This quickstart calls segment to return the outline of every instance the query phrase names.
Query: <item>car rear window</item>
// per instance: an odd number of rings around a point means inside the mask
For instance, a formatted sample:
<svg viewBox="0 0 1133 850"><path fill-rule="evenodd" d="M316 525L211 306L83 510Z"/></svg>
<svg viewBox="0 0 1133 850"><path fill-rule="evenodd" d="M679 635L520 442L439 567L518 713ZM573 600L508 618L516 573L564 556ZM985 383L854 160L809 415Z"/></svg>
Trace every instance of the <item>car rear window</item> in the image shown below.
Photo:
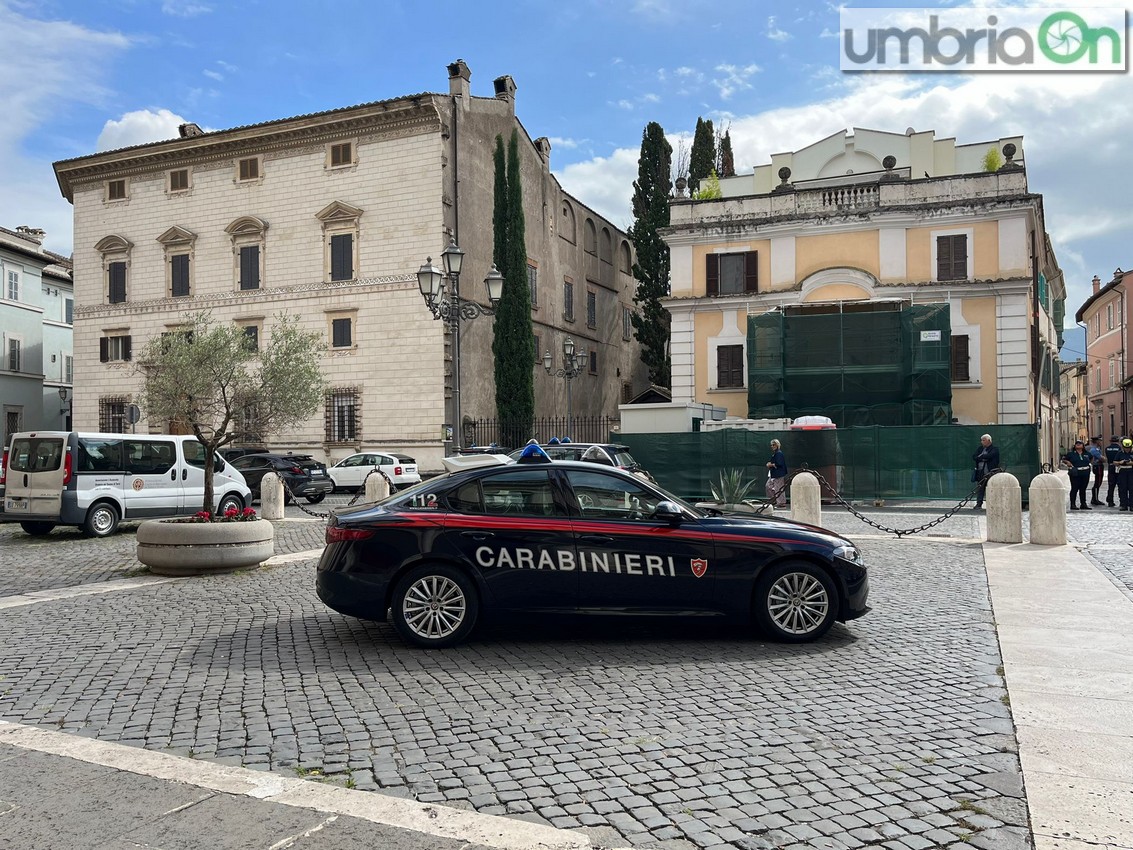
<svg viewBox="0 0 1133 850"><path fill-rule="evenodd" d="M633 468L639 465L628 451L614 451L615 462L622 467Z"/></svg>
<svg viewBox="0 0 1133 850"><path fill-rule="evenodd" d="M415 458L406 455L400 454L394 454L393 457L399 462L403 464L415 464Z"/></svg>
<svg viewBox="0 0 1133 850"><path fill-rule="evenodd" d="M9 467L12 471L27 472L56 471L60 468L64 451L64 441L60 438L22 438L13 441L9 457Z"/></svg>

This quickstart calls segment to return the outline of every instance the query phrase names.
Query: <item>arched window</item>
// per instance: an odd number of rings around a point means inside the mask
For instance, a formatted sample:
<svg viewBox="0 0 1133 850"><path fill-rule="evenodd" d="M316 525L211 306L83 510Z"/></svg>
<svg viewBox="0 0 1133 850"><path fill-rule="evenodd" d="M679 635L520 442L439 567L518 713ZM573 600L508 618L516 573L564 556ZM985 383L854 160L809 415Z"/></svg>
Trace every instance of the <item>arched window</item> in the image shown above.
<svg viewBox="0 0 1133 850"><path fill-rule="evenodd" d="M116 234L111 234L100 240L94 247L101 255L107 286L106 291L107 299L105 303L113 304L126 302L128 289L127 282L133 244L127 239Z"/></svg>
<svg viewBox="0 0 1133 850"><path fill-rule="evenodd" d="M576 224L573 210L571 206L567 201L563 202L559 231L560 236L572 244L576 243Z"/></svg>
<svg viewBox="0 0 1133 850"><path fill-rule="evenodd" d="M225 228L233 243L235 289L246 291L261 289L263 284L265 237L268 224L263 220L254 216L241 216Z"/></svg>
<svg viewBox="0 0 1133 850"><path fill-rule="evenodd" d="M628 240L622 240L619 251L619 262L618 266L620 271L626 274L632 274L632 254Z"/></svg>
<svg viewBox="0 0 1133 850"><path fill-rule="evenodd" d="M612 264L613 260L612 238L609 229L603 226L601 233L600 252L600 260L606 263Z"/></svg>

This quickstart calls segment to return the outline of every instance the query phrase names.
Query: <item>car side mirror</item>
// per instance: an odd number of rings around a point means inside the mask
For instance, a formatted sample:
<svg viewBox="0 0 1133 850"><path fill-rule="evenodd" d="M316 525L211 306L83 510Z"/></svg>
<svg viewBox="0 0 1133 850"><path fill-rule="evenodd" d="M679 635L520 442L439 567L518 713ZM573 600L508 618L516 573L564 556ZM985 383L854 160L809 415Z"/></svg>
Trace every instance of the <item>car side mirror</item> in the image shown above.
<svg viewBox="0 0 1133 850"><path fill-rule="evenodd" d="M677 525L682 520L683 514L679 506L675 502L668 500L663 500L658 503L650 518L667 521L673 525Z"/></svg>

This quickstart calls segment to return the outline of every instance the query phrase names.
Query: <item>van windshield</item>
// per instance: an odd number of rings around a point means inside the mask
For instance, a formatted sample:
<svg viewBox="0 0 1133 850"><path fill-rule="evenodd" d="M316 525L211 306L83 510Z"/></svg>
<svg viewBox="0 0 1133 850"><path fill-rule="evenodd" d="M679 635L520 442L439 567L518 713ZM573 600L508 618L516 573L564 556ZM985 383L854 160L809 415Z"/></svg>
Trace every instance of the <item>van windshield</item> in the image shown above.
<svg viewBox="0 0 1133 850"><path fill-rule="evenodd" d="M31 472L54 471L60 468L64 451L64 441L60 438L21 438L13 440L9 459L9 469L18 472Z"/></svg>

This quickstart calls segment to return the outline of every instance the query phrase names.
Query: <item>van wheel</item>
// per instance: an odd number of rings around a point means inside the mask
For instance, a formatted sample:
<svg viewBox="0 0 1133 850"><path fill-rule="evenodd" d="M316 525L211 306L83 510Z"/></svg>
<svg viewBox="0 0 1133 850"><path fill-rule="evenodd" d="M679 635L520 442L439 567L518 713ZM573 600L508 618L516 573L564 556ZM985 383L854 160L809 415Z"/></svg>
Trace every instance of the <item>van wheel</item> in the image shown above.
<svg viewBox="0 0 1133 850"><path fill-rule="evenodd" d="M233 494L227 494L221 501L218 508L218 512L219 516L224 516L227 510L235 508L238 512L242 511L245 506L243 500L239 495Z"/></svg>
<svg viewBox="0 0 1133 850"><path fill-rule="evenodd" d="M48 534L55 528L55 523L43 521L25 521L20 523L21 527L28 535L35 536L43 536Z"/></svg>
<svg viewBox="0 0 1133 850"><path fill-rule="evenodd" d="M117 530L120 519L118 511L113 504L106 502L100 502L91 507L88 511L83 527L84 535L91 537L105 537L111 535Z"/></svg>

